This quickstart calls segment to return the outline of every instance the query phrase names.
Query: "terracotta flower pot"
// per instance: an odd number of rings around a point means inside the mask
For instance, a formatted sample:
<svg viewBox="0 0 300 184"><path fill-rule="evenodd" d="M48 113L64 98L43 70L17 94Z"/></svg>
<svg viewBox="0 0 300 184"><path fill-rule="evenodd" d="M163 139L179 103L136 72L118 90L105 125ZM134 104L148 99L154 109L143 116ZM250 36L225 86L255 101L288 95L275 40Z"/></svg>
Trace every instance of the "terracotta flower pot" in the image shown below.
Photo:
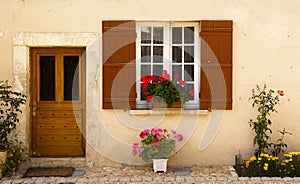
<svg viewBox="0 0 300 184"><path fill-rule="evenodd" d="M7 158L7 151L0 151L0 165L5 163ZM0 166L0 178L2 178L2 170Z"/></svg>

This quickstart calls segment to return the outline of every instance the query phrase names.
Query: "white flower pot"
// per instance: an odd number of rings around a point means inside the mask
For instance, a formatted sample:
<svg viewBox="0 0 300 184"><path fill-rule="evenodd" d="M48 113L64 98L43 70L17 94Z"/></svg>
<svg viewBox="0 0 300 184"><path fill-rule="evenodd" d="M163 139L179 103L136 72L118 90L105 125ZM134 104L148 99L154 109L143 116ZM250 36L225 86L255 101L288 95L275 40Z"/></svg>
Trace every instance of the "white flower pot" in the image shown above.
<svg viewBox="0 0 300 184"><path fill-rule="evenodd" d="M167 163L168 159L152 159L153 161L153 168L154 172L156 172L161 171L166 172L167 168Z"/></svg>

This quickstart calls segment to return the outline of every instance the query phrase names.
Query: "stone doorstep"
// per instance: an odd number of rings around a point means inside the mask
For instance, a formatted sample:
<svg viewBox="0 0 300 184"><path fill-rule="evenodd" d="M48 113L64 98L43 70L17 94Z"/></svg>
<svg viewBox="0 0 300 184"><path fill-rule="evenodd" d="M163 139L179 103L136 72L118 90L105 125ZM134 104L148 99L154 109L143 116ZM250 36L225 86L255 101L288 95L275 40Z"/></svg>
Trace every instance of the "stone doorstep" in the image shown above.
<svg viewBox="0 0 300 184"><path fill-rule="evenodd" d="M61 167L59 166L70 167L81 168L86 167L86 158L82 157L72 158L51 158L43 157L39 157L37 158L31 158L31 161L26 165L29 167Z"/></svg>

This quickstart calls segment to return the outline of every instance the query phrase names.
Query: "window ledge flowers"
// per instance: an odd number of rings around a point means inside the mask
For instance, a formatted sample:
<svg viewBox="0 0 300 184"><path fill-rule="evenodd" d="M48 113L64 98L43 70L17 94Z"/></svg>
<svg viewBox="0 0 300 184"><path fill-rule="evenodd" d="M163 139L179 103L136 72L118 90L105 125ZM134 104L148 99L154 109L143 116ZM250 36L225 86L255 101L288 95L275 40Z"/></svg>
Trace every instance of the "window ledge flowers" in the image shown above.
<svg viewBox="0 0 300 184"><path fill-rule="evenodd" d="M163 70L162 72L162 76L148 75L143 76L141 80L142 81L141 86L143 90L144 88L144 94L148 102L153 102L154 98L156 97L160 97L159 99L163 100L167 105L167 107L171 107L175 102L180 102L183 104L192 99L194 95L194 91L192 90L187 91L186 86L187 88L187 82L180 80L178 75L174 75L173 80L170 79L170 74L168 74L167 70Z"/></svg>
<svg viewBox="0 0 300 184"><path fill-rule="evenodd" d="M183 136L180 134L176 133L176 131L172 130L169 132L168 130L160 128L153 128L151 129L145 129L139 134L140 140L141 138L141 143L134 143L132 147L132 155L134 156L138 155L138 156L142 157L143 160L148 163L149 162L153 160L151 159L165 159L169 157L173 152L176 152L175 147L175 143L183 140Z"/></svg>

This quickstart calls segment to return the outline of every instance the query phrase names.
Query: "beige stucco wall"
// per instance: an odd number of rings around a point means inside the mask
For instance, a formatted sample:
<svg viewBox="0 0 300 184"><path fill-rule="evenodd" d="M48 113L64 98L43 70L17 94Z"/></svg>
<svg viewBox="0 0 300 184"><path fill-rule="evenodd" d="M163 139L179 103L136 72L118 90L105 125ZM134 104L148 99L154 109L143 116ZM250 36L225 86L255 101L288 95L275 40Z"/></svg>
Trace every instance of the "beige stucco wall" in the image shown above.
<svg viewBox="0 0 300 184"><path fill-rule="evenodd" d="M176 128L185 135L185 140L180 151L170 159L169 165L221 165L234 163L234 155L239 152L248 156L253 152L252 142L253 134L250 129L248 123L249 118L255 118L256 114L248 99L251 95L251 90L257 84L261 85L266 84L271 88L284 90L285 94L278 107L279 113L272 116L274 135L273 141L277 139L275 130L285 128L294 134L285 138L290 150L299 150L300 131L299 120L297 110L300 103L300 94L297 86L300 82L300 28L298 24L300 1L296 0L291 0L287 2L278 0L269 1L211 0L190 0L184 1L178 0L154 1L144 0L75 0L42 0L0 0L0 51L1 55L0 80L8 80L13 81L17 88L24 91L29 95L29 63L28 50L30 46L87 46L87 119L86 123L87 145L86 159L89 166L105 164L114 164L109 160L123 161L127 163L139 163L137 158L132 157L130 151L130 144L139 140L137 136L142 127L155 126L171 128ZM205 115L148 115L140 116L132 115L127 111L119 111L101 110L101 86L102 82L101 71L102 58L101 47L101 21L109 19L133 19L139 21L153 20L158 21L202 20L221 19L233 20L234 24L233 43L233 110L223 112L219 111L209 112ZM28 143L29 138L29 109L27 105L24 110L19 129L20 138ZM213 131L217 135L208 141L209 145L204 148L199 146L207 127L220 123L220 128Z"/></svg>

